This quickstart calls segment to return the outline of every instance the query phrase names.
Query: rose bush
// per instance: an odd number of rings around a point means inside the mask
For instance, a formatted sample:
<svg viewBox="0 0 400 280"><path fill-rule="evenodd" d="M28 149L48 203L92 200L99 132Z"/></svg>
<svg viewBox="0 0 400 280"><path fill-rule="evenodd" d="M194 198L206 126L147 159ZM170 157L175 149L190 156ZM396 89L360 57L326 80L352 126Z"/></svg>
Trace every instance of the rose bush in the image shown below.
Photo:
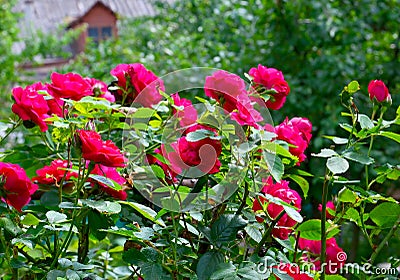
<svg viewBox="0 0 400 280"><path fill-rule="evenodd" d="M204 79L204 95L192 99L177 92L165 92L164 81L140 63L117 65L111 72L110 84L74 73L53 73L49 84L36 83L25 88L17 87L13 90L13 115L6 127L2 143L23 123L27 146L13 144L12 149L2 150L0 168L0 254L0 274L3 279L247 279L325 279L326 274L333 274L334 279L343 279L346 258L339 242L345 235L340 229L352 223L358 227L370 246L370 254L365 259L373 266L400 225L400 205L395 199L384 194L380 187L385 181L397 180L400 175L399 166L382 162L372 154L375 137L400 142L400 136L393 128L400 124L400 108L392 121L383 118L392 97L382 81L371 81L367 92L360 91L360 85L354 81L347 85L340 94L349 122L340 124L349 137L325 136L335 144L335 149L325 149L311 155L326 160L324 178L316 178L301 169L311 154L307 149L313 139L311 122L305 116L286 118L276 126L271 122L268 109L279 110L291 90L281 71L261 65L248 71L248 84L237 75L221 70L210 70ZM310 187L322 189L321 204L313 217L305 218L303 208ZM370 117L357 109L355 95L370 95L372 112ZM354 275L365 278L369 271L356 271ZM349 161L358 169L354 174Z"/></svg>

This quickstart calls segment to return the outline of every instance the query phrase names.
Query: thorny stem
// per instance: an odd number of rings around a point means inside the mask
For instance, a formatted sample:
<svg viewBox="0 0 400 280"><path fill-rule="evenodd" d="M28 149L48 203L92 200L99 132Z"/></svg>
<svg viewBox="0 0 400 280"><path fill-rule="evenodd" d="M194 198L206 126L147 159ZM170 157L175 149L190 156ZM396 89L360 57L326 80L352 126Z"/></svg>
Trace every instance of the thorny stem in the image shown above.
<svg viewBox="0 0 400 280"><path fill-rule="evenodd" d="M266 241L271 235L272 230L285 213L284 209L271 223L270 225L264 234L261 240L258 244L255 250L255 253L258 253Z"/></svg>
<svg viewBox="0 0 400 280"><path fill-rule="evenodd" d="M16 122L13 126L5 135L0 141L0 145L16 128L22 123L22 119L19 119L18 122Z"/></svg>
<svg viewBox="0 0 400 280"><path fill-rule="evenodd" d="M322 266L324 263L325 265L326 257L326 209L328 190L329 183L331 178L330 174L330 170L325 172L326 173L323 186L322 199L321 221L321 254L320 258ZM323 267L321 274L321 280L325 280L325 267Z"/></svg>
<svg viewBox="0 0 400 280"><path fill-rule="evenodd" d="M393 226L388 233L380 243L376 249L371 256L369 263L372 264L373 264L380 252L387 243L389 240L395 233L399 226L400 222L400 217L399 217L396 222Z"/></svg>

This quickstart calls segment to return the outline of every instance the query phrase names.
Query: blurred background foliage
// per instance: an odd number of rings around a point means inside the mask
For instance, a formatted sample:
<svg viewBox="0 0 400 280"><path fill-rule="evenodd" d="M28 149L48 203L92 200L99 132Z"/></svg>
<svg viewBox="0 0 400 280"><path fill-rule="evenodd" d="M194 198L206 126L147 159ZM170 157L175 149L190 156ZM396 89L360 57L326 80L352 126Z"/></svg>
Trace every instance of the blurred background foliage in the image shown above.
<svg viewBox="0 0 400 280"><path fill-rule="evenodd" d="M157 1L158 16L138 18L133 20L120 19L119 38L90 45L85 51L59 71L64 72L72 71L103 80L107 83L111 82L110 69L117 64L141 62L159 76L175 70L197 66L220 68L243 76L252 67L261 64L279 69L283 72L291 88L286 104L281 110L272 113L276 125L286 117L300 116L309 118L313 124L313 140L309 150L309 161L302 165L304 169L316 175L311 181L310 195L303 208L308 216L317 215L316 208L320 200L322 180L318 177L325 171L321 159L312 159L310 153L333 144L324 135L342 135L339 127L341 107L338 94L351 80L359 80L362 93L355 96L355 103L361 112L370 113L372 108L368 98L367 89L368 82L373 79L382 79L392 93L393 105L387 114L387 118L393 118L400 103L398 92L400 88L400 63L399 59L400 41L400 6L398 0L321 1L249 0L207 0L203 1L189 0L176 0L172 4ZM11 53L12 42L16 39L17 31L16 26L17 16L9 11L14 1L0 0L1 68L0 83L1 97L10 100L10 85L20 80L21 73L15 71L18 64L35 56L34 52L17 57ZM400 156L398 146L378 140L379 149L371 156L396 164ZM54 50L55 45L50 37L42 36L39 49L29 48L41 54ZM383 187L388 194L398 198L399 194L393 192L398 182ZM343 239L349 246L358 233L355 229L354 236L346 235ZM361 171L362 166L352 165L352 172ZM360 245L360 250L368 250L367 246ZM398 248L400 243L397 239L394 248Z"/></svg>

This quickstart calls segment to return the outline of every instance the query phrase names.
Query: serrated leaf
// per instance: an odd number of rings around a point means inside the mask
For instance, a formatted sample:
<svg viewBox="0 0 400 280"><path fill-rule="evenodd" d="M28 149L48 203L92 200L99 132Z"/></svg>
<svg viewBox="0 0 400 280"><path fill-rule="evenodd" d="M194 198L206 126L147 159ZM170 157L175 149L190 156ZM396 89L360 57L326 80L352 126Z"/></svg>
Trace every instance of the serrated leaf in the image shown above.
<svg viewBox="0 0 400 280"><path fill-rule="evenodd" d="M334 151L335 150L325 148L321 150L318 154L312 153L311 155L315 157L329 158L330 157L339 155Z"/></svg>
<svg viewBox="0 0 400 280"><path fill-rule="evenodd" d="M396 203L386 202L384 202L375 207L370 213L370 217L372 221L380 227L383 228L389 228L393 226L400 217L400 205Z"/></svg>
<svg viewBox="0 0 400 280"><path fill-rule="evenodd" d="M326 165L329 170L334 174L339 174L343 173L347 171L349 167L349 164L347 160L343 158L335 156L328 159Z"/></svg>
<svg viewBox="0 0 400 280"><path fill-rule="evenodd" d="M28 213L28 214L24 216L24 217L21 221L21 222L23 225L34 226L38 225L40 221L40 219L39 219L34 215L30 213Z"/></svg>
<svg viewBox="0 0 400 280"><path fill-rule="evenodd" d="M289 206L283 206L284 209L287 215L295 221L299 223L300 223L304 220L303 219L299 212L297 211L293 208Z"/></svg>
<svg viewBox="0 0 400 280"><path fill-rule="evenodd" d="M229 277L237 275L236 274L236 267L231 263L220 263L212 274L210 278L210 280L214 280L225 279L225 277Z"/></svg>
<svg viewBox="0 0 400 280"><path fill-rule="evenodd" d="M396 133L393 132L383 131L378 135L380 135L393 140L399 143L400 143L400 135Z"/></svg>
<svg viewBox="0 0 400 280"><path fill-rule="evenodd" d="M134 118L140 118L144 119L151 118L155 112L155 110L150 108L140 108L131 116L129 117Z"/></svg>
<svg viewBox="0 0 400 280"><path fill-rule="evenodd" d="M160 219L155 219L156 215L157 217L157 212L150 208L141 204L134 202L120 201L119 203L127 205L133 208L134 209L146 218L153 222L165 227L165 223Z"/></svg>
<svg viewBox="0 0 400 280"><path fill-rule="evenodd" d="M259 242L262 240L262 234L260 230L260 224L258 223L256 224L249 224L245 227L245 231L254 241Z"/></svg>
<svg viewBox="0 0 400 280"><path fill-rule="evenodd" d="M54 211L51 210L46 213L46 217L47 217L49 223L52 224L58 224L66 221L67 219L67 215Z"/></svg>
<svg viewBox="0 0 400 280"><path fill-rule="evenodd" d="M103 176L95 174L90 174L89 177L90 178L102 184L107 185L105 186L112 188L110 189L118 190L116 191L122 190L122 186L115 181Z"/></svg>
<svg viewBox="0 0 400 280"><path fill-rule="evenodd" d="M219 264L224 262L224 256L222 253L214 251L209 251L211 252L207 252L202 256L201 256L197 265L196 270L198 280L209 280L214 271L215 271Z"/></svg>
<svg viewBox="0 0 400 280"><path fill-rule="evenodd" d="M374 125L370 118L367 116L363 114L359 114L358 117L358 122L359 122L362 129L370 129L374 127Z"/></svg>
<svg viewBox="0 0 400 280"><path fill-rule="evenodd" d="M304 178L298 175L294 174L289 174L287 177L291 179L299 185L303 192L304 197L306 200L308 193L309 189L309 185L308 181Z"/></svg>
<svg viewBox="0 0 400 280"><path fill-rule="evenodd" d="M348 159L365 165L369 165L373 163L374 163L374 159L366 155L360 154L356 152L347 152L343 154L344 157Z"/></svg>
<svg viewBox="0 0 400 280"><path fill-rule="evenodd" d="M344 188L340 190L338 194L338 198L340 202L345 202L352 203L354 204L357 200L358 197L357 194L347 188Z"/></svg>
<svg viewBox="0 0 400 280"><path fill-rule="evenodd" d="M225 214L227 215L223 215L212 225L211 230L210 239L215 243L219 243L228 242L236 239L236 235L239 229L241 229L245 227L247 223L241 216L237 215L229 214Z"/></svg>
<svg viewBox="0 0 400 280"><path fill-rule="evenodd" d="M275 181L280 181L284 173L284 166L281 159L275 154L263 151L263 157L266 162L266 163L271 174Z"/></svg>
<svg viewBox="0 0 400 280"><path fill-rule="evenodd" d="M220 138L219 136L215 136L215 133L212 131L205 129L199 129L192 132L189 132L186 136L186 140L190 142L195 142L208 138L215 140L219 140Z"/></svg>
<svg viewBox="0 0 400 280"><path fill-rule="evenodd" d="M99 200L96 201L88 199L86 200L81 200L81 203L93 209L95 209L101 213L108 214L118 214L121 210L121 206L119 203L115 202Z"/></svg>
<svg viewBox="0 0 400 280"><path fill-rule="evenodd" d="M320 240L321 238L321 220L317 219L312 219L306 221L302 223L296 228L296 233L300 232L300 237L303 238L310 240ZM329 231L327 234L327 238L330 238L339 233L340 231L337 227L331 228L330 229L330 225L327 221L326 226L326 227Z"/></svg>

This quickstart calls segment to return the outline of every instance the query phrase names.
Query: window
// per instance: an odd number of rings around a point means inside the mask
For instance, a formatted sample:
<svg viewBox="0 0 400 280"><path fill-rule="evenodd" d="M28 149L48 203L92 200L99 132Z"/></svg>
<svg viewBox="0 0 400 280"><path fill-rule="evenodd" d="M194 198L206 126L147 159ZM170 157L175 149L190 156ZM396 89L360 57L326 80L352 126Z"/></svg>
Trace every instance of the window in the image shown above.
<svg viewBox="0 0 400 280"><path fill-rule="evenodd" d="M102 27L101 29L102 39L106 39L111 37L112 35L112 28L110 27Z"/></svg>
<svg viewBox="0 0 400 280"><path fill-rule="evenodd" d="M89 27L88 30L88 35L93 41L97 43L102 40L108 39L108 38L112 37L112 28L111 26L108 26L104 27Z"/></svg>

